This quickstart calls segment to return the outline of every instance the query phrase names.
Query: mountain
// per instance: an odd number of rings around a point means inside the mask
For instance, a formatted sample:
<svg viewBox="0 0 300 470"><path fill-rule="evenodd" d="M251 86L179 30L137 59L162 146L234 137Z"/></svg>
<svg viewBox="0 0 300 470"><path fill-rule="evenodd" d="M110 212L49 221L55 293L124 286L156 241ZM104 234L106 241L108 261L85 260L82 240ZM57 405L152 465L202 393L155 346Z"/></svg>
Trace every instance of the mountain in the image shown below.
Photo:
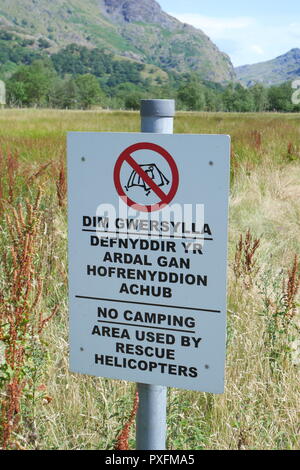
<svg viewBox="0 0 300 470"><path fill-rule="evenodd" d="M262 83L265 85L277 85L287 81L296 79L300 77L300 48L296 48L272 60L252 65L246 65L236 68L235 70L238 80L248 86L258 82Z"/></svg>
<svg viewBox="0 0 300 470"><path fill-rule="evenodd" d="M91 48L99 47L131 60L155 65L165 70L181 73L188 72L197 72L203 79L216 82L223 82L234 79L235 75L233 67L228 56L220 51L208 37L201 31L191 26L180 22L164 12L155 0L21 0L0 0L0 31L15 34L32 44L33 49L45 48L48 53L52 53L69 44L74 43Z"/></svg>

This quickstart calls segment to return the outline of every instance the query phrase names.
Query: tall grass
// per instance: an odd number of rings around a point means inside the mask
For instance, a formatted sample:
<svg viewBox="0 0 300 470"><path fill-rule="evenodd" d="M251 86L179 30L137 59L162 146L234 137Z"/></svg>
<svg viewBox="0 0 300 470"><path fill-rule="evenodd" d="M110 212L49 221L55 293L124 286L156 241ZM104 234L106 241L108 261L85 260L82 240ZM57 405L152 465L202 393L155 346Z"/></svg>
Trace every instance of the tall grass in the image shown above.
<svg viewBox="0 0 300 470"><path fill-rule="evenodd" d="M2 447L33 449L111 449L128 445L134 448L134 426L130 427L135 385L127 382L71 374L68 369L68 322L67 299L65 139L67 130L139 132L139 113L23 110L6 110L0 112L0 212L1 222L0 243L1 255L0 358L1 386L0 390ZM230 199L228 310L226 390L223 396L172 389L168 390L168 449L299 449L299 308L299 255L300 194L299 115L279 115L180 113L176 119L176 133L226 133L232 136L231 194ZM6 375L5 368L10 367L11 350L21 348L19 364ZM18 317L26 320L18 324L20 334L15 341L9 322L18 322ZM15 406L9 409L13 382L16 392ZM19 290L12 287L18 278L21 286ZM33 212L39 229L32 227ZM26 258L26 263L14 261Z"/></svg>

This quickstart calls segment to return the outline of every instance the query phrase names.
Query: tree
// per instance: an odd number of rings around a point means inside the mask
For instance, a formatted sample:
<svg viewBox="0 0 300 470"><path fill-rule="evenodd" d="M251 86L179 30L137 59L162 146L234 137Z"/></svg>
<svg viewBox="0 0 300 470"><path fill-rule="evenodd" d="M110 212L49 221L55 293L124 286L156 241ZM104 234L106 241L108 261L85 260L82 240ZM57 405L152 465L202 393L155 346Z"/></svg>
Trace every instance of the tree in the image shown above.
<svg viewBox="0 0 300 470"><path fill-rule="evenodd" d="M253 112L255 109L254 99L253 96L249 90L240 84L236 84L230 83L227 87L223 94L222 100L223 98L224 109L229 112Z"/></svg>
<svg viewBox="0 0 300 470"><path fill-rule="evenodd" d="M127 82L117 86L114 90L114 95L118 97L125 109L136 110L140 109L140 100L145 97L145 92L136 85Z"/></svg>
<svg viewBox="0 0 300 470"><path fill-rule="evenodd" d="M74 79L72 78L71 78L64 83L63 92L63 102L62 104L64 108L69 109L73 109L78 107L78 103L80 99L79 94L79 90Z"/></svg>
<svg viewBox="0 0 300 470"><path fill-rule="evenodd" d="M46 49L50 47L51 46L50 42L43 38L39 38L38 43L39 48L42 49Z"/></svg>
<svg viewBox="0 0 300 470"><path fill-rule="evenodd" d="M178 99L182 104L185 109L191 111L199 111L205 109L205 91L203 86L201 82L196 78L191 77L187 82L182 84L179 88L177 94Z"/></svg>
<svg viewBox="0 0 300 470"><path fill-rule="evenodd" d="M269 110L272 111L276 110L277 111L290 112L294 110L294 106L292 102L292 96L293 90L290 82L286 82L278 86L272 86L269 90L268 94L269 102Z"/></svg>
<svg viewBox="0 0 300 470"><path fill-rule="evenodd" d="M206 88L205 91L205 104L206 102L205 109L207 111L218 111L222 110L222 102L220 94L215 90L209 89L211 88Z"/></svg>
<svg viewBox="0 0 300 470"><path fill-rule="evenodd" d="M80 101L79 90L74 79L72 77L64 80L58 79L55 83L53 89L51 94L50 92L50 103L53 107L57 108L66 109L75 109L79 107Z"/></svg>
<svg viewBox="0 0 300 470"><path fill-rule="evenodd" d="M49 105L49 94L54 81L57 77L57 75L53 68L51 61L47 59L43 60L38 60L34 62L29 66L20 66L8 82L9 98L9 102L13 103L17 103L22 106L44 106Z"/></svg>
<svg viewBox="0 0 300 470"><path fill-rule="evenodd" d="M266 88L261 84L258 83L253 86L249 90L253 97L254 103L254 107L256 112L260 112L264 111L268 109L268 92Z"/></svg>
<svg viewBox="0 0 300 470"><path fill-rule="evenodd" d="M75 83L78 89L79 105L85 109L89 109L92 105L99 104L103 96L99 83L96 77L90 74L86 74L82 75L76 76Z"/></svg>
<svg viewBox="0 0 300 470"><path fill-rule="evenodd" d="M139 110L142 97L142 93L140 92L131 92L125 99L125 108L131 110Z"/></svg>
<svg viewBox="0 0 300 470"><path fill-rule="evenodd" d="M224 110L228 112L233 112L236 110L235 106L236 98L235 100L235 95L234 84L232 83L230 83L226 88L223 94L222 99L224 106Z"/></svg>
<svg viewBox="0 0 300 470"><path fill-rule="evenodd" d="M14 106L22 107L27 101L28 100L26 91L24 83L17 81L9 80L7 83L7 101L10 105L11 106L16 107Z"/></svg>
<svg viewBox="0 0 300 470"><path fill-rule="evenodd" d="M235 89L235 111L240 112L253 112L254 110L254 100L252 95L248 89L241 85L240 84L236 84Z"/></svg>

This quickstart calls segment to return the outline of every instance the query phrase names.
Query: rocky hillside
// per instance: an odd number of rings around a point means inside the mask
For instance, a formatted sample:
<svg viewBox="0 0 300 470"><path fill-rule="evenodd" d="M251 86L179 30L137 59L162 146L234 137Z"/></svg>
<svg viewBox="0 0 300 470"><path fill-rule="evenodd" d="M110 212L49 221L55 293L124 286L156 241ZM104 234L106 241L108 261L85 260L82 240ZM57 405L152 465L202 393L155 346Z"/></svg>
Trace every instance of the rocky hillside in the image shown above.
<svg viewBox="0 0 300 470"><path fill-rule="evenodd" d="M287 53L269 61L251 65L240 66L235 69L238 79L248 87L257 82L263 83L265 85L276 85L287 81L296 79L300 77L300 48L296 48L291 50Z"/></svg>
<svg viewBox="0 0 300 470"><path fill-rule="evenodd" d="M195 71L204 79L217 82L224 82L235 78L234 70L229 57L220 51L203 32L181 22L166 14L155 0L12 0L0 0L0 30L16 33L28 41L32 41L32 48L45 48L51 53L70 43L74 43L88 47L100 47L112 51L115 55L126 57L131 60L152 64L168 71L176 71L180 73Z"/></svg>

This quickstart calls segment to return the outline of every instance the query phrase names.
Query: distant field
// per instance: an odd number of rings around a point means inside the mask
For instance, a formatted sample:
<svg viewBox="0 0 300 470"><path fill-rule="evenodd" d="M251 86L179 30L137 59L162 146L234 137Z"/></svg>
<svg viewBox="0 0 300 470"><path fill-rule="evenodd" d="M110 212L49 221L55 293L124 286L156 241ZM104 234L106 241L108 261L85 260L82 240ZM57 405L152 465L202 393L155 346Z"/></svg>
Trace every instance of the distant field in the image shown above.
<svg viewBox="0 0 300 470"><path fill-rule="evenodd" d="M68 371L67 249L65 148L67 131L139 132L139 114L134 112L27 110L0 110L0 387L0 447L26 449L113 449L116 438L130 415L134 394L134 384L73 374ZM169 389L168 414L168 449L299 449L299 369L300 365L299 306L300 198L300 114L269 114L177 113L175 133L221 133L232 135L229 247L228 313L226 392L221 396ZM130 446L134 448L134 426L130 436Z"/></svg>

